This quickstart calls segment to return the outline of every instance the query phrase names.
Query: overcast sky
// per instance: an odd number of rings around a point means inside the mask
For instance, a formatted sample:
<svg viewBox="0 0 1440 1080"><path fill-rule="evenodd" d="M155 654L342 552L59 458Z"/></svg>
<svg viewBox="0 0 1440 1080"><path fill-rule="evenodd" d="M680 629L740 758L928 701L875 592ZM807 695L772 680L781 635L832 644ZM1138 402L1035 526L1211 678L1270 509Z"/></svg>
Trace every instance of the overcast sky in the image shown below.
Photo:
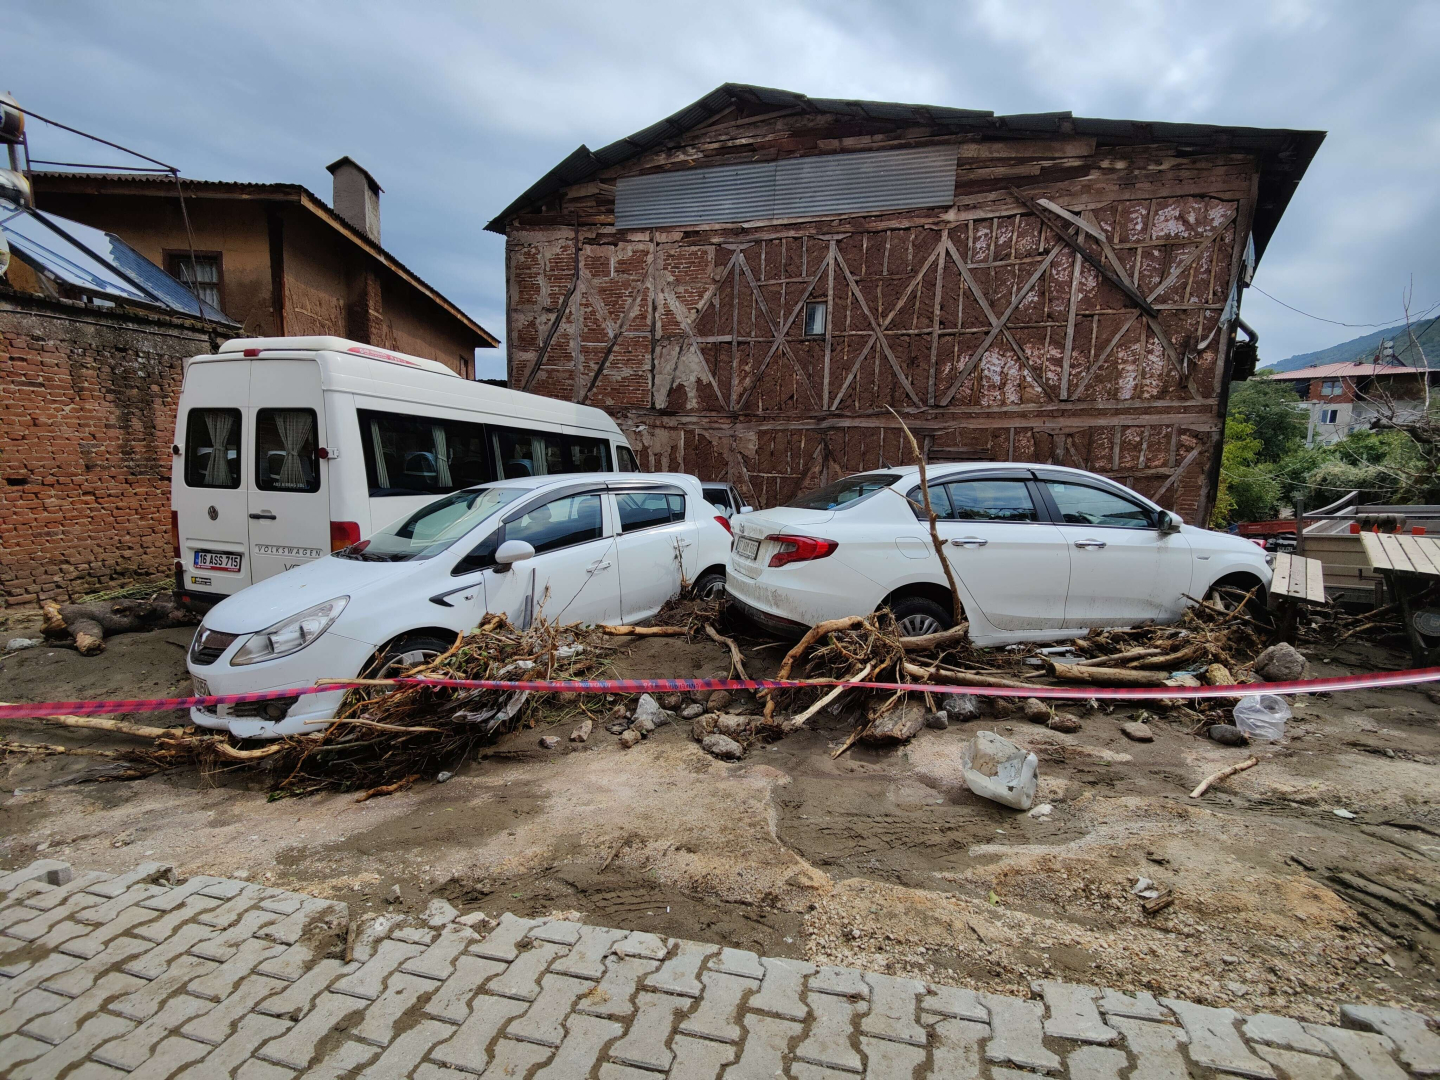
<svg viewBox="0 0 1440 1080"><path fill-rule="evenodd" d="M879 99L1015 112L1063 110L1098 117L1320 129L1330 132L1264 257L1255 284L1286 304L1337 322L1388 325L1403 319L1402 294L1414 279L1413 313L1440 303L1440 3L1213 0L1197 3L986 0L811 4L772 0L730 2L410 3L313 0L172 3L25 0L7 5L0 81L24 106L163 159L196 179L298 182L329 198L328 162L349 153L382 183L383 242L395 255L499 336L504 330L503 239L482 230L493 215L581 142L595 148L650 124L728 80L770 85L818 96ZM1243 314L1261 335L1264 362L1368 333L1297 314L1251 290ZM30 141L36 157L107 162L117 157L35 122ZM481 374L503 373L503 350L481 353Z"/></svg>

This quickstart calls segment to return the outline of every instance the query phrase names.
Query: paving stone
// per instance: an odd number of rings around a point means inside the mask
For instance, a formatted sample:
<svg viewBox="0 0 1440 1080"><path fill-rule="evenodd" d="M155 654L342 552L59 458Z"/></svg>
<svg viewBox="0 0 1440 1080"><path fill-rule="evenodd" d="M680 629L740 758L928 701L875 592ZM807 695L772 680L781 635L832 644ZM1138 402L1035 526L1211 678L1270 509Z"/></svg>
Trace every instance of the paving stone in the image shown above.
<svg viewBox="0 0 1440 1080"><path fill-rule="evenodd" d="M607 1062L601 1066L598 1075L600 1080L656 1080L656 1074L647 1070L643 1070L629 1066Z"/></svg>
<svg viewBox="0 0 1440 1080"><path fill-rule="evenodd" d="M163 912L171 911L191 897L221 879L203 875L194 875L181 884L164 890L160 894L140 902L141 906ZM209 906L218 906L218 902Z"/></svg>
<svg viewBox="0 0 1440 1080"><path fill-rule="evenodd" d="M281 890L277 890L274 894L261 901L261 907L265 910L283 916L287 916L297 912L307 898L300 894Z"/></svg>
<svg viewBox="0 0 1440 1080"><path fill-rule="evenodd" d="M123 936L111 942L99 953L83 962L77 960L71 968L42 981L41 985L47 990L69 997L77 997L89 990L101 977L116 969L129 960L148 951L151 947L148 943ZM0 1010L5 1007L0 1002Z"/></svg>
<svg viewBox="0 0 1440 1080"><path fill-rule="evenodd" d="M990 1073L991 1080L1035 1080L1045 1075L1028 1070L1021 1070L996 1067Z"/></svg>
<svg viewBox="0 0 1440 1080"><path fill-rule="evenodd" d="M542 981L540 992L524 1015L509 1024L505 1031L505 1037L535 1043L553 1048L560 1046L566 1033L561 1023L570 1012L579 996L591 990L594 984L588 981L560 975L545 975Z"/></svg>
<svg viewBox="0 0 1440 1080"><path fill-rule="evenodd" d="M1069 1054L1066 1063L1070 1080L1120 1080L1120 1073L1128 1064L1127 1055L1122 1051L1094 1045L1079 1048Z"/></svg>
<svg viewBox="0 0 1440 1080"><path fill-rule="evenodd" d="M1400 1080L1406 1076L1405 1071L1397 1065L1390 1054L1395 1044L1386 1035L1307 1023L1302 1026L1307 1033L1323 1041L1346 1068L1362 1080Z"/></svg>
<svg viewBox="0 0 1440 1080"><path fill-rule="evenodd" d="M1363 1005L1341 1005L1341 1025L1346 1028L1375 1032L1389 1037L1395 1044L1398 1057L1414 1074L1421 1076L1440 1075L1440 1038L1428 1028L1425 1018L1414 1012L1390 1007Z"/></svg>
<svg viewBox="0 0 1440 1080"><path fill-rule="evenodd" d="M85 1020L76 1032L45 1054L28 1062L8 1074L8 1080L53 1080L86 1059L99 1046L125 1034L136 1025L129 1021L106 1013L98 1013Z"/></svg>
<svg viewBox="0 0 1440 1080"><path fill-rule="evenodd" d="M323 951L306 940L287 946L277 944L272 946L273 953L261 961L256 968L257 972L288 982L296 981L311 969L318 953Z"/></svg>
<svg viewBox="0 0 1440 1080"><path fill-rule="evenodd" d="M1268 1063L1252 1054L1235 1030L1236 1012L1227 1008L1214 1008L1163 997L1160 1001L1174 1013L1184 1026L1189 1040L1189 1057L1195 1064L1250 1077L1269 1079L1276 1075Z"/></svg>
<svg viewBox="0 0 1440 1080"><path fill-rule="evenodd" d="M789 1071L786 1075L794 1080L853 1080L854 1074L838 1070L833 1070L803 1062L796 1062L791 1064Z"/></svg>
<svg viewBox="0 0 1440 1080"><path fill-rule="evenodd" d="M23 971L0 984L0 1014L12 1007L20 995L37 986L49 983L52 979L81 965L81 960L61 954L51 954L26 967ZM63 992L47 985L52 992Z"/></svg>
<svg viewBox="0 0 1440 1080"><path fill-rule="evenodd" d="M222 900L230 900L246 889L252 887L250 883L232 879L221 879L200 891L202 895Z"/></svg>
<svg viewBox="0 0 1440 1080"><path fill-rule="evenodd" d="M159 945L181 930L188 930L198 935L192 940L197 941L202 937L215 934L214 930L195 921L195 917L202 912L214 908L219 902L209 898L196 896L166 913L136 926L130 935ZM136 905L144 909L144 902Z"/></svg>
<svg viewBox="0 0 1440 1080"><path fill-rule="evenodd" d="M583 925L577 940L569 954L556 961L551 968L551 973L567 975L597 981L603 978L606 972L605 959L615 942L626 936L627 931Z"/></svg>
<svg viewBox="0 0 1440 1080"><path fill-rule="evenodd" d="M856 1027L861 1007L850 999L812 990L806 997L814 1016L805 1038L795 1050L795 1060L826 1068L858 1074L864 1072L864 1064L858 1051L851 1041L857 1034Z"/></svg>
<svg viewBox="0 0 1440 1080"><path fill-rule="evenodd" d="M167 1080L182 1068L208 1055L212 1048L208 1045L178 1036L171 1036L160 1043L147 1061L129 1074L130 1080Z"/></svg>
<svg viewBox="0 0 1440 1080"><path fill-rule="evenodd" d="M287 945L293 944L323 927L334 931L347 926L349 917L348 905L334 901L312 898L306 900L296 912L259 931L256 935L263 939Z"/></svg>
<svg viewBox="0 0 1440 1080"><path fill-rule="evenodd" d="M674 1055L667 1045L676 1025L676 1014L689 1010L691 1001L670 994L642 992L636 998L636 1014L625 1037L608 1051L610 1058L616 1062L663 1072L668 1070Z"/></svg>
<svg viewBox="0 0 1440 1080"><path fill-rule="evenodd" d="M133 869L86 886L86 891L108 899L117 898L129 891L137 884L151 885L160 880L171 880L173 876L173 866L159 862L148 861L143 862Z"/></svg>
<svg viewBox="0 0 1440 1080"><path fill-rule="evenodd" d="M175 960L216 933L209 928L195 924L180 927L171 937L123 964L122 970L145 979L156 979L172 967ZM201 956L192 956L191 959L208 959ZM206 961L213 965L216 961Z"/></svg>
<svg viewBox="0 0 1440 1080"><path fill-rule="evenodd" d="M51 859L40 859L32 862L25 867L0 876L0 893L9 893L26 882L37 881L54 886L66 884L72 878L72 870L68 863Z"/></svg>
<svg viewBox="0 0 1440 1080"><path fill-rule="evenodd" d="M566 946L541 942L521 952L519 958L508 965L506 972L487 983L486 991L491 994L529 1001L534 1001L540 994L540 980L553 961L568 951Z"/></svg>
<svg viewBox="0 0 1440 1080"><path fill-rule="evenodd" d="M527 1003L513 999L481 994L473 1001L471 1014L450 1039L434 1048L429 1055L433 1061L472 1073L485 1073L490 1061L489 1047L501 1027L528 1009Z"/></svg>
<svg viewBox="0 0 1440 1080"><path fill-rule="evenodd" d="M129 1072L137 1068L151 1057L157 1045L178 1028L212 1008L211 1003L182 993L171 999L152 1017L121 1038L106 1044L94 1052L93 1059L102 1063Z"/></svg>
<svg viewBox="0 0 1440 1080"><path fill-rule="evenodd" d="M663 963L659 969L644 980L642 985L647 989L698 999L703 989L697 975L698 971L708 957L718 951L718 946L680 940L677 944L675 955Z"/></svg>
<svg viewBox="0 0 1440 1080"><path fill-rule="evenodd" d="M494 930L481 941L469 947L468 951L474 955L507 963L516 959L519 954L518 944L530 930L539 924L541 920L522 919L508 912L502 914Z"/></svg>
<svg viewBox="0 0 1440 1080"><path fill-rule="evenodd" d="M1061 1060L1043 1045L1043 1022L1044 1008L1039 1002L1017 999L989 993L982 995L982 1002L990 1012L992 1037L986 1046L985 1055L987 1061L998 1064L1011 1063L1026 1068L1048 1072L1058 1072L1061 1067Z"/></svg>
<svg viewBox="0 0 1440 1080"><path fill-rule="evenodd" d="M445 1066L441 1066L430 1062L422 1062L412 1075L412 1080L470 1080L471 1074ZM312 1080L316 1075L313 1071L306 1074L306 1080Z"/></svg>
<svg viewBox="0 0 1440 1080"><path fill-rule="evenodd" d="M486 1075L487 1080L512 1077L516 1080L529 1076L530 1072L548 1060L554 1053L553 1049L536 1044L501 1038L496 1045L490 1067ZM648 1080L656 1080L651 1073Z"/></svg>
<svg viewBox="0 0 1440 1080"><path fill-rule="evenodd" d="M296 1074L291 1070L253 1059L249 1059L234 1073L234 1080L289 1080Z"/></svg>
<svg viewBox="0 0 1440 1080"><path fill-rule="evenodd" d="M282 917L262 910L252 910L224 930L212 927L209 937L198 942L189 950L195 955L220 962L230 959L243 944L254 939L254 934ZM210 925L197 918L194 923L198 926Z"/></svg>
<svg viewBox="0 0 1440 1080"><path fill-rule="evenodd" d="M315 1066L303 1073L305 1080L348 1080L380 1053L376 1048L363 1043L346 1040L333 1050ZM423 1075L417 1071L416 1077Z"/></svg>
<svg viewBox="0 0 1440 1080"><path fill-rule="evenodd" d="M1105 1024L1096 1008L1095 1002L1100 992L1092 987L1049 980L1033 982L1032 988L1043 995L1050 1014L1044 1025L1044 1032L1048 1036L1104 1045L1115 1042L1119 1037L1118 1032Z"/></svg>
<svg viewBox="0 0 1440 1080"><path fill-rule="evenodd" d="M805 979L816 971L815 966L803 961L775 958L765 958L761 960L765 973L758 992L749 999L747 1006L748 1010L766 1013L797 1021L804 1021L810 1011L801 998Z"/></svg>
<svg viewBox="0 0 1440 1080"><path fill-rule="evenodd" d="M739 1060L725 1069L722 1080L771 1080L784 1075L784 1059L789 1046L804 1031L801 1024L748 1012L744 1019L746 1035Z"/></svg>
<svg viewBox="0 0 1440 1080"><path fill-rule="evenodd" d="M82 913L77 913L77 920L86 924L99 926L107 924L122 912L126 911L145 900L159 895L165 891L164 887L148 883L138 883L131 886L118 896L106 899L101 904L87 909ZM159 913L144 909L150 918L159 918Z"/></svg>
<svg viewBox="0 0 1440 1080"><path fill-rule="evenodd" d="M1344 1080L1344 1069L1338 1062L1329 1057L1322 1057L1261 1044L1254 1047L1257 1053L1277 1068L1285 1080Z"/></svg>
<svg viewBox="0 0 1440 1080"><path fill-rule="evenodd" d="M97 871L85 871L73 877L68 883L25 897L20 901L22 905L39 911L50 911L64 903L77 893L89 891L88 886L101 883L110 879L111 875ZM88 907L101 903L104 899L97 894L92 894L95 898L81 906Z"/></svg>
<svg viewBox="0 0 1440 1080"><path fill-rule="evenodd" d="M1145 1020L1164 1021L1170 1019L1171 1013L1158 1003L1152 995L1146 992L1138 992L1132 996L1108 988L1102 989L1099 1010L1106 1015Z"/></svg>
<svg viewBox="0 0 1440 1080"><path fill-rule="evenodd" d="M0 914L10 908L23 905L24 900L30 897L53 889L57 887L46 882L42 879L35 879L24 882L8 893L0 893Z"/></svg>
<svg viewBox="0 0 1440 1080"><path fill-rule="evenodd" d="M605 1045L622 1034L623 1028L619 1024L597 1017L575 1015L566 1020L564 1037L551 1061L535 1075L534 1080L572 1080L589 1075L594 1063L600 1056ZM684 1076L688 1080L688 1074L676 1073L677 1080Z"/></svg>
<svg viewBox="0 0 1440 1080"><path fill-rule="evenodd" d="M210 973L194 981L186 987L186 993L216 1003L227 996L242 979L250 975L261 962L283 952L283 946L273 945L254 938L246 942L227 960Z"/></svg>
<svg viewBox="0 0 1440 1080"><path fill-rule="evenodd" d="M137 924L159 917L155 913L132 907L118 914L108 925L90 931L84 936L68 940L58 947L60 952L83 959L90 959L104 951L109 942L125 934ZM142 943L148 948L150 943Z"/></svg>
<svg viewBox="0 0 1440 1080"><path fill-rule="evenodd" d="M932 1076L939 1080L974 1080L981 1076L981 1044L990 1037L989 1025L964 1019L943 1019L933 1026L934 1043Z"/></svg>
<svg viewBox="0 0 1440 1080"><path fill-rule="evenodd" d="M581 924L566 920L544 920L530 931L528 935L531 939L572 946L578 942L582 928ZM553 1061L550 1068L554 1067Z"/></svg>
<svg viewBox="0 0 1440 1080"><path fill-rule="evenodd" d="M28 1022L20 1029L23 1034L55 1045L65 1041L77 1032L87 1018L105 1007L110 1002L147 985L143 980L118 973L112 973L102 978L84 994L69 1000L60 1008Z"/></svg>
<svg viewBox="0 0 1440 1080"><path fill-rule="evenodd" d="M1299 1021L1292 1018L1266 1014L1259 1014L1247 1019L1243 1027L1243 1035L1249 1042L1266 1044L1300 1052L1329 1056L1330 1052L1325 1043L1304 1031Z"/></svg>
<svg viewBox="0 0 1440 1080"><path fill-rule="evenodd" d="M264 1013L264 1007L287 984L259 975L252 975L240 982L233 992L203 1015L182 1027L181 1034L188 1038L217 1047L231 1036L240 1020L254 1010Z"/></svg>
<svg viewBox="0 0 1440 1080"><path fill-rule="evenodd" d="M417 1006L437 987L435 981L397 972L388 979L381 994L366 1011L360 1024L351 1031L352 1037L382 1048L388 1046L393 1038L396 1023L407 1010Z"/></svg>
<svg viewBox="0 0 1440 1080"><path fill-rule="evenodd" d="M83 1063L77 1068L67 1074L67 1080L125 1080L126 1075L124 1071L92 1061Z"/></svg>
<svg viewBox="0 0 1440 1080"><path fill-rule="evenodd" d="M64 918L32 943L16 939L6 939L0 943L0 958L13 955L14 963L0 963L0 976L10 977L29 966L29 960L24 958L40 952L53 951L69 941L89 934L92 928L69 918Z"/></svg>
<svg viewBox="0 0 1440 1080"><path fill-rule="evenodd" d="M424 1020L385 1045L385 1049L376 1061L359 1074L359 1080L395 1080L402 1077L407 1077L436 1043L454 1033L453 1027L438 1021Z"/></svg>
<svg viewBox="0 0 1440 1080"><path fill-rule="evenodd" d="M266 999L255 1007L258 1012L295 1021L302 1019L312 1008L322 992L342 976L359 969L359 965L346 965L338 959L326 959L320 961L308 972L298 980L284 987L282 992Z"/></svg>
<svg viewBox="0 0 1440 1080"><path fill-rule="evenodd" d="M252 1013L241 1020L233 1034L204 1058L178 1074L175 1080L214 1080L218 1077L229 1077L260 1049L273 1045L294 1027L287 1021ZM279 1065L285 1062L272 1062Z"/></svg>
<svg viewBox="0 0 1440 1080"><path fill-rule="evenodd" d="M681 1021L678 1031L684 1034L730 1044L739 1042L742 1032L735 1020L741 1002L745 995L757 988L755 981L744 977L723 973L712 969L701 976L704 992L695 1011Z"/></svg>
<svg viewBox="0 0 1440 1080"><path fill-rule="evenodd" d="M943 1017L965 1020L988 1025L989 1013L977 993L971 989L929 984L929 994L920 1001L920 1012L934 1014Z"/></svg>
<svg viewBox="0 0 1440 1080"><path fill-rule="evenodd" d="M409 927L402 927L395 930L390 936L392 940L428 947L437 937L436 932L427 928Z"/></svg>
<svg viewBox="0 0 1440 1080"><path fill-rule="evenodd" d="M810 979L807 985L807 991L856 998L862 1000L869 1000L870 988L865 982L861 971L853 968L833 966L822 966Z"/></svg>
<svg viewBox="0 0 1440 1080"><path fill-rule="evenodd" d="M467 955L456 957L453 973L447 978L430 998L424 1008L425 1015L454 1024L461 1024L470 1014L469 1002L487 980L505 970L505 965L500 962Z"/></svg>
<svg viewBox="0 0 1440 1080"><path fill-rule="evenodd" d="M910 1080L925 1062L927 1055L925 1047L879 1038L862 1036L860 1040L862 1050L867 1060L867 1075L893 1080Z"/></svg>
<svg viewBox="0 0 1440 1080"><path fill-rule="evenodd" d="M40 911L29 909L30 918L6 927L4 931L5 936L24 942L33 942L44 936L57 924L87 908L97 906L103 902L101 898L80 892L51 909Z"/></svg>
<svg viewBox="0 0 1440 1080"><path fill-rule="evenodd" d="M198 916L196 920L217 929L224 929L233 925L246 914L257 909L260 903L279 891L256 884L249 884L239 893L217 907ZM277 921L281 916L274 913L266 913L273 914Z"/></svg>
<svg viewBox="0 0 1440 1080"><path fill-rule="evenodd" d="M665 940L651 933L637 931L631 933L613 946L613 951L617 956L629 958L639 958L660 961L668 955L669 949Z"/></svg>
<svg viewBox="0 0 1440 1080"><path fill-rule="evenodd" d="M671 1045L675 1058L669 1075L677 1080L716 1080L722 1068L734 1060L736 1052L733 1046L708 1040L676 1035Z"/></svg>
<svg viewBox="0 0 1440 1080"><path fill-rule="evenodd" d="M402 972L442 981L448 978L454 968L455 960L479 937L467 927L451 924L443 929L436 940L419 956L404 963L401 967Z"/></svg>
<svg viewBox="0 0 1440 1080"><path fill-rule="evenodd" d="M871 990L870 1007L861 1022L862 1034L923 1047L927 1042L926 1032L915 1020L918 998L928 990L925 983L867 972L864 977Z"/></svg>
<svg viewBox="0 0 1440 1080"><path fill-rule="evenodd" d="M322 1038L339 1024L365 1008L364 999L328 992L321 996L313 1009L281 1037L264 1045L257 1053L261 1059L290 1068L302 1069L309 1065ZM258 1012L253 1016L279 1022L277 1017L263 1017Z"/></svg>
<svg viewBox="0 0 1440 1080"><path fill-rule="evenodd" d="M53 1048L48 1043L17 1034L12 1034L0 1039L0 1076L9 1077L16 1068L49 1052Z"/></svg>
<svg viewBox="0 0 1440 1080"><path fill-rule="evenodd" d="M611 962L604 978L584 995L576 1007L576 1012L616 1019L630 1016L634 1010L633 1000L639 980L656 969L659 965L656 961L636 959L618 959Z"/></svg>
<svg viewBox="0 0 1440 1080"><path fill-rule="evenodd" d="M424 951L420 946L388 940L380 943L373 957L353 973L337 981L331 989L335 993L374 1001L383 989L385 980L406 961L420 955Z"/></svg>
<svg viewBox="0 0 1440 1080"><path fill-rule="evenodd" d="M173 962L163 974L132 993L112 1003L109 1008L117 1014L138 1022L146 1020L153 1016L170 996L191 980L214 971L218 966L214 962L195 957L183 956Z"/></svg>
<svg viewBox="0 0 1440 1080"><path fill-rule="evenodd" d="M1111 1015L1111 1024L1120 1031L1137 1063L1132 1075L1137 1080L1188 1080L1190 1072L1179 1047L1187 1042L1187 1036L1182 1028L1172 1025Z"/></svg>
<svg viewBox="0 0 1440 1080"><path fill-rule="evenodd" d="M30 1021L58 1010L68 1004L72 999L38 988L34 988L21 995L11 1008L0 1014L0 1036L10 1035L26 1025Z"/></svg>
<svg viewBox="0 0 1440 1080"><path fill-rule="evenodd" d="M758 954L749 951L730 948L722 948L719 957L710 961L709 970L725 973L762 981L765 971Z"/></svg>

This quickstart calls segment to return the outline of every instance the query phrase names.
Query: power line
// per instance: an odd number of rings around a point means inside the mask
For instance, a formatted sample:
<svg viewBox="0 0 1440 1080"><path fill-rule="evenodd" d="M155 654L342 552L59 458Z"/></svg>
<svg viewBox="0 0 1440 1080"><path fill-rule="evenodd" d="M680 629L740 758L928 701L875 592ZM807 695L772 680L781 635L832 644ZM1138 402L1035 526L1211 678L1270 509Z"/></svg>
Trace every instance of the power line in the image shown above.
<svg viewBox="0 0 1440 1080"><path fill-rule="evenodd" d="M1253 284L1247 287L1260 293L1283 307L1312 319L1334 325L1350 328L1388 328L1400 326L1400 322L1357 323L1340 321L1326 318L1304 311L1277 298ZM1440 306L1440 300L1412 318L1412 322L1424 317Z"/></svg>

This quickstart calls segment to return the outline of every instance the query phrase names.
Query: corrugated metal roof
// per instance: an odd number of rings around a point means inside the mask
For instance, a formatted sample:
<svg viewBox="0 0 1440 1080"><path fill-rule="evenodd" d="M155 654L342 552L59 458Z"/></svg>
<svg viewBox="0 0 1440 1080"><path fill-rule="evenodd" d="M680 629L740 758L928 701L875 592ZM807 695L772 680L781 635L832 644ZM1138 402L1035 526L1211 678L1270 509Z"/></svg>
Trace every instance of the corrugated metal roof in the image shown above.
<svg viewBox="0 0 1440 1080"><path fill-rule="evenodd" d="M1359 362L1345 362L1284 371L1268 371L1262 370L1256 374L1266 376L1274 381L1303 380L1324 378L1385 376L1423 374L1427 369L1407 366L1378 364Z"/></svg>
<svg viewBox="0 0 1440 1080"><path fill-rule="evenodd" d="M635 158L706 123L733 106L746 105L869 119L881 119L929 127L940 133L976 133L993 137L1026 138L1064 136L1094 136L1101 144L1122 145L1151 142L1172 143L1182 152L1236 152L1256 155L1261 168L1260 189L1253 226L1257 257L1262 253L1296 187L1323 140L1325 132L1073 117L1069 112L1001 115L986 111L914 104L837 99L814 99L793 91L727 82L669 117L593 152L583 144L515 200L485 227L502 235L508 222L569 186L590 179L603 170Z"/></svg>

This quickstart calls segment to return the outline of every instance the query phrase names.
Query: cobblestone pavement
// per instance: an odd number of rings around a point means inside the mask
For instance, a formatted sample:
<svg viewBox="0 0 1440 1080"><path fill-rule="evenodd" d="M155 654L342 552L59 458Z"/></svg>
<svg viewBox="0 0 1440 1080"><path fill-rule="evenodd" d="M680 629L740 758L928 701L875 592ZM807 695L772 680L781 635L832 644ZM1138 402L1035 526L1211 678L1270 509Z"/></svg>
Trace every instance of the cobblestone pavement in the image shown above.
<svg viewBox="0 0 1440 1080"><path fill-rule="evenodd" d="M1340 1028L1056 982L1039 982L1026 1000L678 940L557 920L463 916L441 900L422 919L381 916L356 930L345 905L242 881L200 876L177 882L169 866L147 862L122 875L74 871L62 862L42 860L0 878L0 1078L283 1080L290 1077L443 1080L491 1078L654 1080L661 1075L689 1080L829 1080L1067 1076L1077 1080L1162 1080L1223 1075L1291 1080L1392 1080L1440 1074L1440 1039L1417 1013L1371 1006L1343 1006Z"/></svg>

